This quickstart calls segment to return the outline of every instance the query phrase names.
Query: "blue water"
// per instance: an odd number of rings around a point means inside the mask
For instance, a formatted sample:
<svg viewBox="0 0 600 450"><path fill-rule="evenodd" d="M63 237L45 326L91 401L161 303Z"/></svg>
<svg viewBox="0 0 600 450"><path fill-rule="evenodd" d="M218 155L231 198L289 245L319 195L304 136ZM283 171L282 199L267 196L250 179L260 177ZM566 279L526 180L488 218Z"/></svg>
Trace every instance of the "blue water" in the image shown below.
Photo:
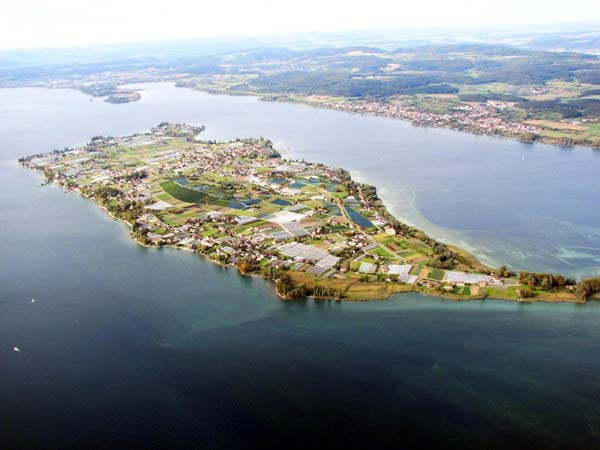
<svg viewBox="0 0 600 450"><path fill-rule="evenodd" d="M191 253L169 249L146 249L130 241L127 226L113 220L91 202L53 187L40 187L41 176L16 165L17 156L80 143L91 135L131 133L165 120L205 123L211 136L231 137L228 130L238 129L239 136L262 135L305 145L291 146L293 153L330 163L343 159L366 179L396 182L384 195L400 210L405 200L393 200L406 181L419 177L405 168L420 165L422 180L414 186L415 203L429 224L441 217L462 238L486 232L493 218L498 218L497 241L514 229L513 209L495 208L484 220L477 212L481 204L502 205L501 197L513 197L517 175L501 185L490 174L485 185L475 186L483 175L453 179L469 159L475 164L487 153L486 161L532 156L542 175L510 203L538 227L536 200L547 216L569 228L598 227L594 204L596 157L591 151L554 149L437 130L416 129L397 122L310 109L302 106L260 103L251 99L208 96L156 85L136 104L114 105L94 101L75 91L25 89L0 91L0 406L0 448L316 448L339 446L350 448L459 448L463 449L600 448L600 326L600 305L532 305L493 301L457 303L411 294L375 303L280 302L269 284L214 265ZM549 226L537 229L538 240L519 234L518 239L528 243L519 258L528 259L527 249L542 241L552 248L574 248L594 234L573 241L573 234ZM380 162L360 155L368 142L380 141L390 171L373 172ZM474 209L453 207L444 192L458 190L461 184ZM403 159L411 145L416 155L394 169L392 155ZM562 164L561 176L547 178L552 159ZM592 260L582 257L577 270L594 271ZM536 190L565 194L560 199L530 194ZM491 240L487 251L500 258L504 251ZM470 211L473 221L454 217L457 210ZM440 141L437 167L428 156ZM324 152L324 142L339 142L335 152ZM553 267L553 255L540 259L540 266ZM579 189L565 176L578 174ZM462 161L453 166L442 166L453 158ZM338 129L317 128L317 121Z"/></svg>
<svg viewBox="0 0 600 450"><path fill-rule="evenodd" d="M433 128L418 128L401 121L316 109L300 105L262 102L250 97L215 96L164 85L152 85L143 92L144 100L123 106L118 112L90 102L81 93L55 94L56 97L72 96L76 98L77 109L84 108L88 113L80 118L72 118L76 124L87 122L89 129L116 130L120 132L145 129L163 118L191 121L207 125L206 137L220 139L248 136L270 137L288 156L321 162L350 169L354 176L377 186L380 194L395 215L441 239L470 249L485 262L495 265L507 264L516 270L523 269L559 272L576 277L600 274L600 177L600 151L583 148L562 148L544 145L532 145L504 139Z"/></svg>

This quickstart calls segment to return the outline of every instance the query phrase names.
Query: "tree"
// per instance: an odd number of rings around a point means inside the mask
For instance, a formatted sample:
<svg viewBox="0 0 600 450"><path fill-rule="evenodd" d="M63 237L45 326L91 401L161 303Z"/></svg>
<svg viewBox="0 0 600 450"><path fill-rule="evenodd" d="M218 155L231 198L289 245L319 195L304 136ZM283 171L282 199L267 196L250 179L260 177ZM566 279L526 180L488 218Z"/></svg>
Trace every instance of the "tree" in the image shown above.
<svg viewBox="0 0 600 450"><path fill-rule="evenodd" d="M254 261L247 259L242 259L237 262L236 266L240 272L240 273L244 274L254 272L256 269L256 264Z"/></svg>
<svg viewBox="0 0 600 450"><path fill-rule="evenodd" d="M529 289L525 289L523 288L518 291L521 298L530 298L535 296L535 293Z"/></svg>
<svg viewBox="0 0 600 450"><path fill-rule="evenodd" d="M590 299L593 295L600 291L600 277L584 280L577 284L575 290L576 297L580 300L586 301Z"/></svg>

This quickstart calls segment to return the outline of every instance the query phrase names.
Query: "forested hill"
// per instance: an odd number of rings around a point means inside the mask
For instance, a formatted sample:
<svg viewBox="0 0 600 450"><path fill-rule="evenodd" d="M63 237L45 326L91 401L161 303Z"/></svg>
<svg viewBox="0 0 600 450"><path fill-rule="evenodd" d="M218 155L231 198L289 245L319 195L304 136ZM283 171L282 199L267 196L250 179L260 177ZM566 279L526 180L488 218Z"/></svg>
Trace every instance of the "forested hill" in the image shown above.
<svg viewBox="0 0 600 450"><path fill-rule="evenodd" d="M558 143L597 146L600 141L600 56L581 52L558 52L505 44L452 42L407 44L407 42L389 43L385 45L326 45L307 48L296 45L253 45L246 43L178 47L173 44L152 49L150 44L130 51L114 52L106 51L77 59L81 49L53 61L51 52L39 52L28 58L26 53L4 53L0 59L0 87L29 85L78 88L91 95L104 96L114 93L116 86L124 82L175 81L179 85L213 92L265 96L321 96L344 100L389 102L426 113L453 114L477 105L487 108L487 112L503 121L536 128L537 133L529 133L534 141L538 137ZM569 38L562 36L568 48Z"/></svg>

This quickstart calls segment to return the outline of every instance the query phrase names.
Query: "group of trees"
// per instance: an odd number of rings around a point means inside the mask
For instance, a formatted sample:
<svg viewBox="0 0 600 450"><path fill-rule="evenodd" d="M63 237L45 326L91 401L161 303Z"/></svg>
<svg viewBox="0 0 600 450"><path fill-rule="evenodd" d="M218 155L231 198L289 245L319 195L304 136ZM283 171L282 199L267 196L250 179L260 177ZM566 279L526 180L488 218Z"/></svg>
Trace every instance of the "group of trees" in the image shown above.
<svg viewBox="0 0 600 450"><path fill-rule="evenodd" d="M139 171L135 171L129 174L123 175L123 176L119 178L125 181L134 181L141 180L147 177L148 175L147 171L145 170L141 170Z"/></svg>
<svg viewBox="0 0 600 450"><path fill-rule="evenodd" d="M276 288L278 293L284 297L294 299L303 298L309 295L309 291L304 284L295 285L290 275L284 272L279 279L276 284Z"/></svg>
<svg viewBox="0 0 600 450"><path fill-rule="evenodd" d="M98 200L100 204L104 205L114 198L120 197L123 193L118 189L111 187L107 187L103 186L95 189L93 193L94 197Z"/></svg>
<svg viewBox="0 0 600 450"><path fill-rule="evenodd" d="M509 269L506 265L502 266L496 271L496 272L499 277L503 278L510 277L515 275L515 273Z"/></svg>
<svg viewBox="0 0 600 450"><path fill-rule="evenodd" d="M536 273L524 271L519 273L519 282L524 286L517 291L522 298L528 298L535 297L534 289L553 290L563 289L569 286L575 286L575 295L580 300L587 301L594 295L600 291L600 277L584 280L576 284L575 280L571 278L567 278L559 274L552 274ZM277 290L279 294L287 298L301 298L311 295L319 297L338 298L343 298L343 292L337 289L323 286L317 283L313 289L309 289L305 284L300 284L296 285L289 274L281 269L271 268L273 278L277 277ZM508 268L504 267L499 269L498 273L502 276L509 276L513 274ZM370 277L365 275L359 280L362 282L368 282ZM374 278L380 282L385 274L380 274Z"/></svg>
<svg viewBox="0 0 600 450"><path fill-rule="evenodd" d="M521 298L530 298L535 297L535 294L531 289L527 288L520 288L518 292Z"/></svg>
<svg viewBox="0 0 600 450"><path fill-rule="evenodd" d="M532 117L541 118L545 118L550 114L557 115L564 119L583 117L600 116L600 100L593 98L582 98L569 100L557 99L544 100L536 101L524 100L518 103L517 106L526 110Z"/></svg>
<svg viewBox="0 0 600 450"><path fill-rule="evenodd" d="M515 102L524 101L524 98L513 94L501 93L463 93L458 95L459 100L466 102L477 102L484 103L489 100L496 101Z"/></svg>
<svg viewBox="0 0 600 450"><path fill-rule="evenodd" d="M342 290L316 283L313 288L309 288L304 284L295 284L290 274L284 271L280 271L276 284L277 292L285 298L293 299L297 299L312 295L316 297L327 298L342 299L344 294Z"/></svg>
<svg viewBox="0 0 600 450"><path fill-rule="evenodd" d="M451 269L456 265L457 261L456 257L456 253L452 251L444 244L440 243L436 243L432 248L434 253L427 264L434 268Z"/></svg>
<svg viewBox="0 0 600 450"><path fill-rule="evenodd" d="M132 231L132 235L137 241L142 243L144 244L148 244L152 241L148 238L148 229L145 227L140 226L137 222L134 222L133 225Z"/></svg>
<svg viewBox="0 0 600 450"><path fill-rule="evenodd" d="M406 95L423 93L436 94L454 93L459 90L447 83L455 79L439 73L416 74L412 73L397 74L391 79L368 78L343 71L337 66L334 71L293 71L274 74L262 74L258 77L234 88L241 90L250 90L267 93L333 95L356 98L385 98L396 95Z"/></svg>
<svg viewBox="0 0 600 450"><path fill-rule="evenodd" d="M277 266L271 264L267 266L266 272L266 274L264 270L263 273L269 280L274 281L280 278L280 276L284 273L283 269Z"/></svg>
<svg viewBox="0 0 600 450"><path fill-rule="evenodd" d="M571 278L566 278L559 274L532 273L534 272L521 271L519 274L519 282L522 284L527 286L531 289L540 288L544 290L552 290L564 288L567 286L572 286L576 284L575 280Z"/></svg>
<svg viewBox="0 0 600 450"><path fill-rule="evenodd" d="M237 262L236 266L240 273L245 274L250 273L255 271L256 267L256 263L247 259L242 259Z"/></svg>
<svg viewBox="0 0 600 450"><path fill-rule="evenodd" d="M313 289L313 295L317 297L324 297L329 298L340 299L343 297L343 293L339 290L334 288L328 287L323 286L319 284L316 284Z"/></svg>
<svg viewBox="0 0 600 450"><path fill-rule="evenodd" d="M456 85L475 85L489 83L506 83L514 85L543 84L549 80L578 80L585 83L600 84L600 71L593 56L567 52L534 51L496 45L455 44L438 46L425 46L387 51L376 47L366 50L373 55L348 55L349 48L322 49L273 55L269 62L281 69L268 73L257 67L257 77L230 88L234 90L286 94L306 94L335 95L358 98L387 98L398 95L457 93ZM246 69L241 58L230 70ZM290 61L304 69L285 70ZM499 98L499 100L517 101L517 97ZM390 64L397 66L390 71Z"/></svg>
<svg viewBox="0 0 600 450"><path fill-rule="evenodd" d="M133 224L142 211L143 203L139 201L123 199L123 193L118 189L111 187L106 187L102 186L95 189L92 193L93 196L99 204L107 208L114 216L127 222ZM83 194L88 194L90 193L84 190Z"/></svg>
<svg viewBox="0 0 600 450"><path fill-rule="evenodd" d="M575 292L578 299L586 301L590 299L596 293L600 292L600 277L596 277L579 282L575 288Z"/></svg>

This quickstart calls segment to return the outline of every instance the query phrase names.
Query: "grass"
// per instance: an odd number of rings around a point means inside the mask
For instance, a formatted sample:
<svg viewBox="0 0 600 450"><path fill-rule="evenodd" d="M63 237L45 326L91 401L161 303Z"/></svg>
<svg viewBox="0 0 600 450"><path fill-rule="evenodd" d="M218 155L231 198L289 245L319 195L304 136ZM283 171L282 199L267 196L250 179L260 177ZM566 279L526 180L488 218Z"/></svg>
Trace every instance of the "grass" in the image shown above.
<svg viewBox="0 0 600 450"><path fill-rule="evenodd" d="M372 258L365 257L360 260L360 263L366 263L375 264L376 262L376 260Z"/></svg>
<svg viewBox="0 0 600 450"><path fill-rule="evenodd" d="M234 232L240 234L252 228L261 226L266 224L269 223L263 220L259 220L257 221L246 225L240 226L234 229Z"/></svg>
<svg viewBox="0 0 600 450"><path fill-rule="evenodd" d="M437 269L430 269L429 273L428 278L438 281L442 281L444 277L445 273L443 270Z"/></svg>
<svg viewBox="0 0 600 450"><path fill-rule="evenodd" d="M374 236L375 240L387 246L393 246L398 248L396 249L407 249L409 246L409 241L402 239L398 239L397 237L390 235L386 233L381 233ZM414 246L415 249L419 247Z"/></svg>
<svg viewBox="0 0 600 450"><path fill-rule="evenodd" d="M213 236L218 233L218 230L213 228L210 229L205 231L201 233L201 236L204 237L208 237Z"/></svg>
<svg viewBox="0 0 600 450"><path fill-rule="evenodd" d="M319 281L319 285L341 292L345 300L379 300L387 298L394 292L400 291L413 290L402 286L392 286L379 282L361 282L351 278L344 279L328 279ZM287 271L294 285L304 285L309 289L313 289L317 280L314 275L305 272Z"/></svg>
<svg viewBox="0 0 600 450"><path fill-rule="evenodd" d="M541 133L542 136L547 138L560 140L571 139L581 142L589 142L596 145L599 137L600 137L600 124L581 125L570 123L564 123L557 120L529 120L525 122L542 128Z"/></svg>
<svg viewBox="0 0 600 450"><path fill-rule="evenodd" d="M391 258L395 255L392 254L386 250L380 247L377 247L373 249L369 252L371 253L379 255L381 257L387 258Z"/></svg>
<svg viewBox="0 0 600 450"><path fill-rule="evenodd" d="M307 200L303 202L306 206L307 206L314 209L317 208L322 207L323 205L323 203L319 201L315 200Z"/></svg>
<svg viewBox="0 0 600 450"><path fill-rule="evenodd" d="M181 201L188 203L197 203L214 200L214 198L206 193L197 191L183 187L173 181L165 181L167 182L160 183L160 187L167 193L174 198Z"/></svg>
<svg viewBox="0 0 600 450"><path fill-rule="evenodd" d="M409 252L401 252L398 254L408 262L422 261L425 260L425 261L429 258L421 253L416 253L412 251L407 251Z"/></svg>
<svg viewBox="0 0 600 450"><path fill-rule="evenodd" d="M399 102L414 106L423 111L436 113L439 114L445 114L451 111L455 107L461 104L456 95L416 95L412 96L409 96L402 99L398 99Z"/></svg>
<svg viewBox="0 0 600 450"><path fill-rule="evenodd" d="M352 229L348 227L343 225L335 225L331 227L331 228L333 232L345 232L350 230Z"/></svg>
<svg viewBox="0 0 600 450"><path fill-rule="evenodd" d="M585 131L585 127L576 124L557 121L543 120L529 120L524 123L535 125L540 127L558 130L563 130L567 131L580 132Z"/></svg>
<svg viewBox="0 0 600 450"><path fill-rule="evenodd" d="M386 233L379 233L373 236L373 238L377 241L383 243L387 243L394 239L393 236L390 235Z"/></svg>
<svg viewBox="0 0 600 450"><path fill-rule="evenodd" d="M504 289L492 287L487 287L485 292L489 298L507 299L511 299L515 300L520 298L519 294L516 290L516 288L510 288Z"/></svg>
<svg viewBox="0 0 600 450"><path fill-rule="evenodd" d="M161 192L160 194L155 195L155 197L159 200L164 201L169 203L173 201L175 199L165 192Z"/></svg>
<svg viewBox="0 0 600 450"><path fill-rule="evenodd" d="M600 124L592 124L594 125L589 125L587 129L588 133L589 133L593 136L595 136L600 137Z"/></svg>
<svg viewBox="0 0 600 450"><path fill-rule="evenodd" d="M414 265L409 273L411 275L419 276L423 268L421 267L423 266L415 265Z"/></svg>
<svg viewBox="0 0 600 450"><path fill-rule="evenodd" d="M348 287L345 293L345 298L349 300L379 300L387 298L392 292L390 291L385 283L373 282L366 283L360 282L356 282Z"/></svg>

